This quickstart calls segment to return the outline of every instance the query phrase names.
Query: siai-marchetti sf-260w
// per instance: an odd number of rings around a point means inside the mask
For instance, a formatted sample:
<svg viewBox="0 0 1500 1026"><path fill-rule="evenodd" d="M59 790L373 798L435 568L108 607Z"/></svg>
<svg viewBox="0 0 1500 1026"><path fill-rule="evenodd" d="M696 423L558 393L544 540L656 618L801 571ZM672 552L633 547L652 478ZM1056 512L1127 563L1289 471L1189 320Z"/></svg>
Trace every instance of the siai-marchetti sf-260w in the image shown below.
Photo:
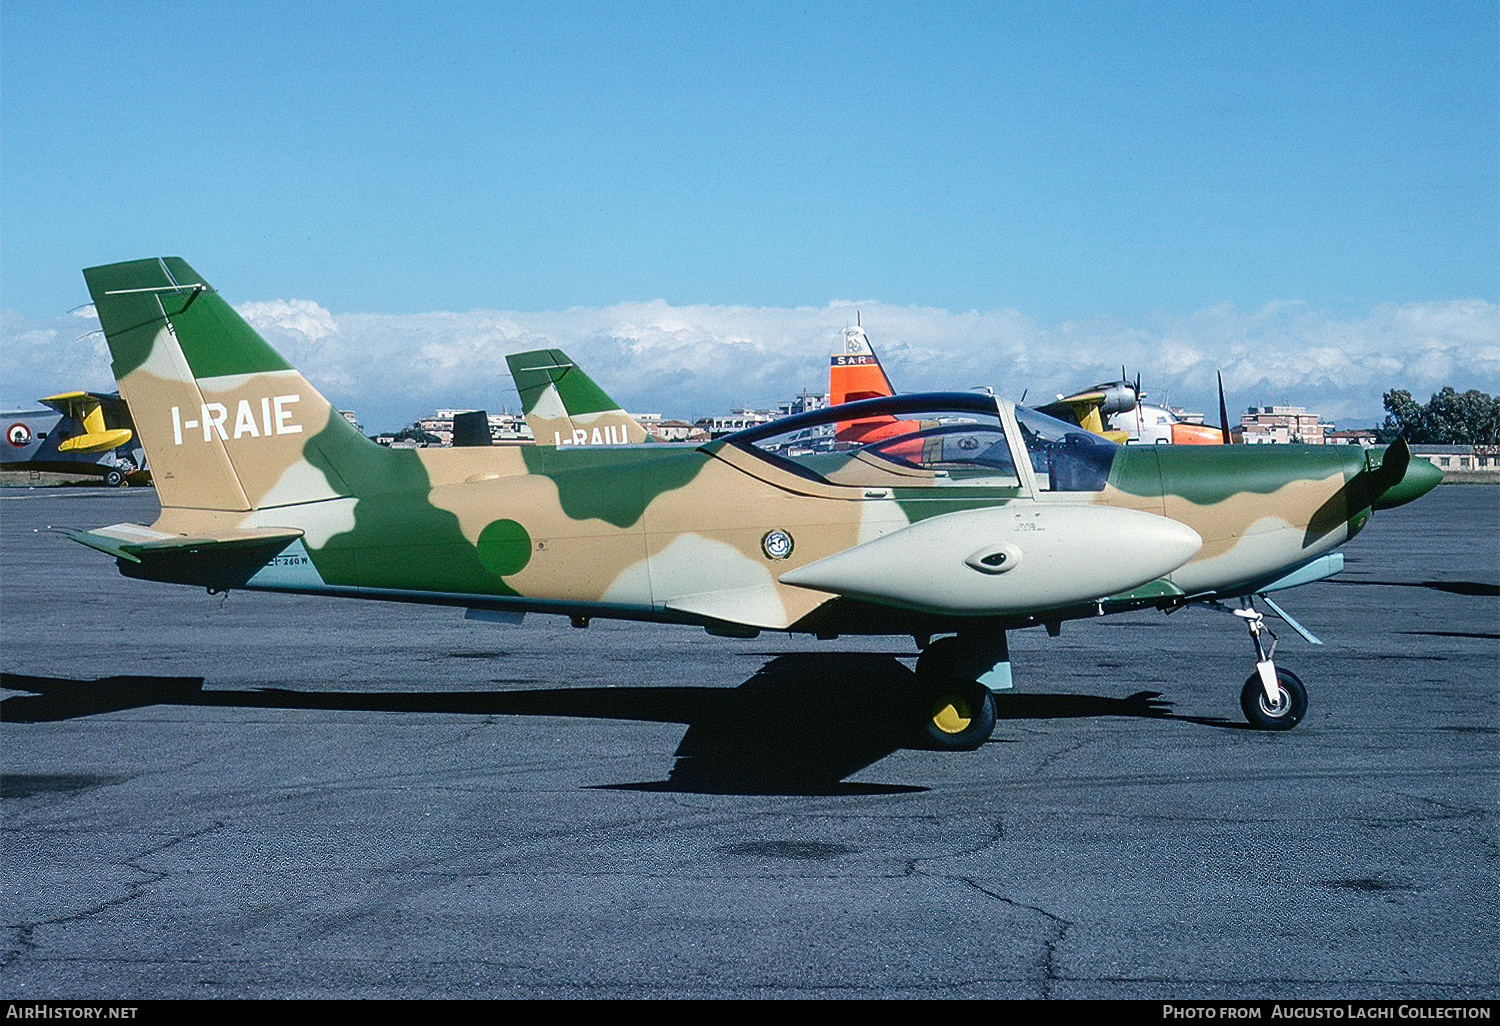
<svg viewBox="0 0 1500 1026"><path fill-rule="evenodd" d="M919 648L911 725L938 748L973 749L990 737L996 718L995 692L1012 686L1006 631L1123 611L1206 603L1231 611L1247 624L1256 656L1240 702L1251 723L1270 730L1294 727L1306 713L1306 688L1274 660L1257 597L1313 641L1266 593L1329 577L1342 568L1341 546L1377 511L1411 501L1434 487L1443 475L1398 442L1384 449L1306 445L1126 447L1000 399L976 393L909 394L849 403L761 425L700 445L644 443L626 429L578 432L521 445L389 450L363 437L182 259L153 257L84 271L112 355L113 370L155 474L162 513L153 525L119 524L70 536L114 557L125 576L225 590L238 588L454 605L479 618L517 620L527 612L697 625L714 634L745 637L764 630L804 633L911 635ZM616 406L583 375L551 370L531 384L531 408L567 412L562 391L586 382L596 405ZM851 442L840 424L903 421L865 442ZM557 350L546 367L571 366Z"/></svg>

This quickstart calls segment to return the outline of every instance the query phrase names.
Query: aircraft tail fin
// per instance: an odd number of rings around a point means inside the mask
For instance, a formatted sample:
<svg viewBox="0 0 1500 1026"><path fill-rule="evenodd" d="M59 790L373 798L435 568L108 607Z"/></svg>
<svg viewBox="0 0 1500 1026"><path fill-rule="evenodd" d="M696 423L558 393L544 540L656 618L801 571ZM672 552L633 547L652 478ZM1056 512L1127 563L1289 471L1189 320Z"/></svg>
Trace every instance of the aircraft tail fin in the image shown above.
<svg viewBox="0 0 1500 1026"><path fill-rule="evenodd" d="M834 405L866 399L894 395L894 390L862 326L844 328L841 344L831 356L829 382L829 404Z"/></svg>
<svg viewBox="0 0 1500 1026"><path fill-rule="evenodd" d="M605 392L560 349L546 349L515 354L505 357L521 398L523 413L537 443L550 446L636 444L650 440L643 426Z"/></svg>
<svg viewBox="0 0 1500 1026"><path fill-rule="evenodd" d="M355 494L339 471L384 453L350 424L182 259L170 257L130 261L85 269L84 274L112 356L114 375L130 408L138 437L151 466L162 506L238 512Z"/></svg>
<svg viewBox="0 0 1500 1026"><path fill-rule="evenodd" d="M840 344L831 355L829 378L829 405L833 406L861 400L895 395L894 390L862 326L858 325L844 328ZM835 439L840 442L860 443L877 437L896 423L896 418L887 416L840 422L835 426Z"/></svg>

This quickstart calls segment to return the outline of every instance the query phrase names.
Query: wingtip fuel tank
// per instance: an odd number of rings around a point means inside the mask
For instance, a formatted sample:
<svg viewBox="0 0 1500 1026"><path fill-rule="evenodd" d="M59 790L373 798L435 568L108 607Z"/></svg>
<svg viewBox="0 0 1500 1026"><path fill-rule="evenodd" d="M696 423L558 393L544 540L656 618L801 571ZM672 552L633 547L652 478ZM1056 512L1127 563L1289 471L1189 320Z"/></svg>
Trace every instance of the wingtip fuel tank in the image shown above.
<svg viewBox="0 0 1500 1026"><path fill-rule="evenodd" d="M957 512L925 520L780 576L782 583L857 597L929 613L980 616L1062 607L1125 591L1161 578L1189 561L1202 547L1202 538L1185 524L1128 508L1060 506L1013 506Z"/></svg>

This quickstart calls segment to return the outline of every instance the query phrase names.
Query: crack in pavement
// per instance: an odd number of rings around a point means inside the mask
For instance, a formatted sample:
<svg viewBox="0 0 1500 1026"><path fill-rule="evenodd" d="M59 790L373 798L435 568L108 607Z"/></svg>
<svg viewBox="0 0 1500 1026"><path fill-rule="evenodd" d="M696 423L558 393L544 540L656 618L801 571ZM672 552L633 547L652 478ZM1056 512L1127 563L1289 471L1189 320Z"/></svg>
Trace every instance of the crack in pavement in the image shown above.
<svg viewBox="0 0 1500 1026"><path fill-rule="evenodd" d="M1057 971L1056 965L1059 946L1063 943L1070 928L1077 924L1042 908L1012 899L987 888L970 877L956 877L959 881L993 899L1016 908L1031 912L1041 916L1052 923L1054 927L1053 935L1045 941L1045 955L1042 961L1042 998L1047 999L1052 997L1055 984L1065 980Z"/></svg>
<svg viewBox="0 0 1500 1026"><path fill-rule="evenodd" d="M0 970L4 970L21 957L37 948L37 944L33 939L34 931L41 927L66 924L83 921L134 901L151 885L170 876L170 872L147 870L139 861L223 828L226 824L216 820L212 825L172 838L123 860L121 864L140 874L143 879L129 883L125 892L88 908L53 918L6 925L15 932L12 946L0 953Z"/></svg>

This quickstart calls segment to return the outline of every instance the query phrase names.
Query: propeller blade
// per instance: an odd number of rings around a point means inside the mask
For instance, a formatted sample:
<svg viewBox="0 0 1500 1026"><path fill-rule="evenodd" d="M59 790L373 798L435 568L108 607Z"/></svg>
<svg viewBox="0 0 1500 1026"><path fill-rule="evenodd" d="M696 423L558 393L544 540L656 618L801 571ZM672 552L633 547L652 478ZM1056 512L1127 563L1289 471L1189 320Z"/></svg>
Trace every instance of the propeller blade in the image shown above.
<svg viewBox="0 0 1500 1026"><path fill-rule="evenodd" d="M1369 487L1372 493L1372 504L1376 504L1384 493L1402 481L1411 462L1412 456L1410 448L1403 436L1387 447L1379 467L1367 472L1370 476Z"/></svg>
<svg viewBox="0 0 1500 1026"><path fill-rule="evenodd" d="M1350 512L1373 507L1384 493L1403 479L1412 458L1409 446L1404 438L1399 438L1386 448L1378 466L1368 466L1369 460L1374 453L1367 454L1367 467L1352 478L1345 486Z"/></svg>
<svg viewBox="0 0 1500 1026"><path fill-rule="evenodd" d="M1394 486L1403 480L1412 459L1411 451L1404 438L1399 438L1380 454L1372 450L1366 454L1366 466L1347 481L1343 488L1320 507L1310 519L1307 530L1307 540L1315 540L1340 527L1358 512L1384 507L1379 505L1381 498ZM1377 466L1372 463L1378 455L1381 461ZM1398 505L1406 499L1394 500L1392 505Z"/></svg>
<svg viewBox="0 0 1500 1026"><path fill-rule="evenodd" d="M1222 444L1231 444L1232 440L1224 388L1222 377L1222 372L1217 372L1219 408L1221 422Z"/></svg>

